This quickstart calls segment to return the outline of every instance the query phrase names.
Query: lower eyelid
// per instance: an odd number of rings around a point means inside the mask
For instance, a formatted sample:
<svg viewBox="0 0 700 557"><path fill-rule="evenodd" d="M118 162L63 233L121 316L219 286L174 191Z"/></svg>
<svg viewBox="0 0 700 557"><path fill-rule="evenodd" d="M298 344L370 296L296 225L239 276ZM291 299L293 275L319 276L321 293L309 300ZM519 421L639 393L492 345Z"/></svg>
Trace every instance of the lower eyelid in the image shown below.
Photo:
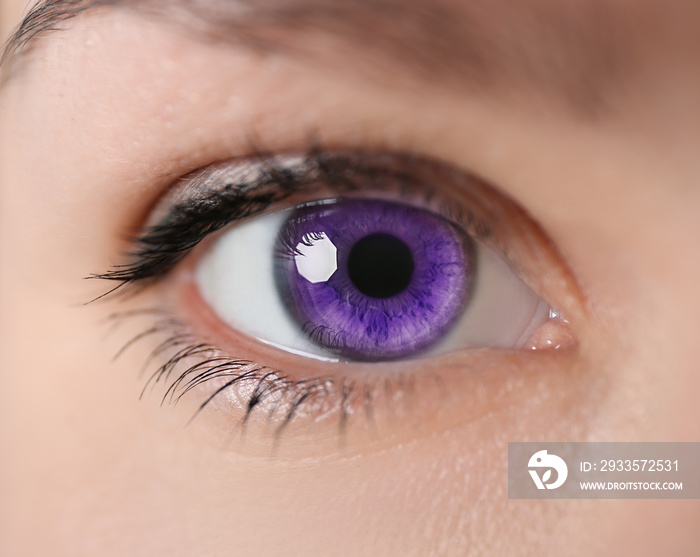
<svg viewBox="0 0 700 557"><path fill-rule="evenodd" d="M193 419L188 429L197 437L211 440L213 446L253 456L324 457L385 449L390 446L444 433L454 428L483 428L483 421L522 420L534 412L539 415L556 414L561 407L569 414L585 403L589 373L582 367L579 346L573 343L561 350L547 351L466 350L404 362L365 365L358 362L332 366L331 374L327 363L303 359L260 344L228 328L217 328L212 310L199 297L192 280L193 261L163 284L159 292L161 311L134 314L138 324L125 320L136 335L154 326L155 317L166 326L138 342L158 351L148 364L149 375L160 367L162 387L151 383L147 391L157 387L154 396L171 395L166 401L177 401ZM288 388L285 401L258 404L245 420L256 385L273 383L281 377ZM195 375L184 373L195 364L200 378L222 362L230 368L230 374L192 384ZM249 380L233 388L226 388L200 409L218 389L246 371L254 371ZM206 350L177 362L173 355L202 347ZM305 400L305 386L315 383L323 386ZM246 360L244 368L229 365ZM220 358L215 362L206 362L211 357Z"/></svg>
<svg viewBox="0 0 700 557"><path fill-rule="evenodd" d="M157 334L141 341L155 347L175 335L180 335L181 344L164 349L151 362L149 373L166 363L179 350L206 344L212 352L183 360L169 370L169 376L158 392L164 392L179 380L180 389L173 391L176 399L189 385L189 379L180 379L188 366L196 364L211 356L221 357L225 361L247 360L257 372L237 388L226 389L209 403L189 426L211 438L218 445L228 439L227 449L268 456L275 450L300 456L332 454L342 447L345 453L400 443L457 427L468 426L485 417L507 412L520 405L527 405L531 395L541 396L556 384L566 395L575 376L577 349L574 345L566 350L533 352L524 351L472 350L406 362L378 364L370 371L364 364L346 364L330 374L326 364L291 357L284 352L272 350L240 335L217 335L213 328L198 321L206 318L206 311L197 305L196 295L185 273L166 284L167 306L174 308L161 313L170 325ZM273 368L278 368L290 386L287 403L260 404L242 427L254 387L266 373L275 381L278 376ZM227 376L203 382L185 394L181 401L192 413L240 370ZM290 400L304 390L296 386L323 380L326 387L299 405L289 421ZM144 330L153 324L153 314L137 315ZM199 331L210 330L209 339L200 338ZM205 364L197 372L206 373L209 368Z"/></svg>
<svg viewBox="0 0 700 557"><path fill-rule="evenodd" d="M184 412L183 419L193 418L188 428L192 435L225 450L253 456L269 457L275 455L296 458L343 455L377 450L450 431L454 428L483 428L483 421L522 419L534 412L556 412L559 407L574 411L589 390L576 343L558 351L467 350L409 361L368 365L357 363L333 365L301 358L262 345L228 328L217 330L211 309L200 299L192 281L192 263L166 281L158 291L160 310L137 312L123 320L134 337L157 325L160 329L135 343L158 353L150 358L146 374L162 373L158 384L151 380L145 391L149 397L168 395L164 402L176 402ZM287 390L285 400L257 404L246 420L254 388L260 384L273 384L282 377ZM201 408L216 391L247 370L254 373L237 387L227 388ZM222 376L205 378L216 365L224 364L230 372ZM314 383L322 386L304 400L300 400ZM553 399L556 409L539 407ZM188 352L192 355L178 361L173 356ZM184 373L193 365L198 366L195 374ZM192 382L198 374L201 381L195 386ZM244 359L245 367L235 367Z"/></svg>

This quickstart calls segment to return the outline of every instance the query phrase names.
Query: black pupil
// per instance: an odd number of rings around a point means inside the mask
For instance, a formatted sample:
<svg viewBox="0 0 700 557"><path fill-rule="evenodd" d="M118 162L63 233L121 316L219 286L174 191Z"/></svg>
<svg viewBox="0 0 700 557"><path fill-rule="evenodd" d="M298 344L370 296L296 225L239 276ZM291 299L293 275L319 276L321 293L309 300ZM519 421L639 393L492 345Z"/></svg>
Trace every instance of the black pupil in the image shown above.
<svg viewBox="0 0 700 557"><path fill-rule="evenodd" d="M414 263L411 251L405 243L393 235L382 233L375 233L362 238L351 248L348 259L348 271L350 279L359 291L369 297L378 298L387 298L397 295L407 287L411 279L414 268Z"/></svg>

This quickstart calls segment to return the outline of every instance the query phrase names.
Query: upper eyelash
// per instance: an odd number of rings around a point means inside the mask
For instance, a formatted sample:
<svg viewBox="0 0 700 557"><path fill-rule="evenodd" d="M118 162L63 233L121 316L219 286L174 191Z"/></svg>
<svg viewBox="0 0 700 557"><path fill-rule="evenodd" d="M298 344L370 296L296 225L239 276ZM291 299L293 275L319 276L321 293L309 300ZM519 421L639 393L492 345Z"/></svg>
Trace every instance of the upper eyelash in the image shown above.
<svg viewBox="0 0 700 557"><path fill-rule="evenodd" d="M132 240L134 248L130 255L131 263L117 266L105 273L91 275L90 278L118 281L117 289L125 284L148 279L156 279L165 275L194 247L208 235L235 221L257 214L276 202L281 201L298 191L309 180L310 174L308 167L301 175L275 165L273 160L265 163L261 172L254 176L249 176L243 181L225 184L223 189L209 192L195 201L181 202L172 207L164 220L146 228L141 235Z"/></svg>
<svg viewBox="0 0 700 557"><path fill-rule="evenodd" d="M90 278L120 281L118 288L124 284L164 276L193 248L207 236L231 223L262 212L272 204L282 201L298 192L312 190L320 184L329 185L338 191L349 191L359 189L344 172L338 172L341 166L347 169L347 161L312 151L291 168L278 157L271 157L256 161L255 172L246 172L219 188L205 193L197 199L180 202L170 209L162 221L146 228L141 235L131 240L135 247L130 256L132 263L117 266L105 273L91 275Z"/></svg>
<svg viewBox="0 0 700 557"><path fill-rule="evenodd" d="M199 171L183 178L179 182L193 181L200 184L211 181L198 195L176 202L157 223L148 226L131 240L133 248L128 255L129 263L118 265L103 273L93 274L86 278L118 281L117 285L97 298L102 298L128 284L153 282L165 276L197 245L210 234L230 224L263 212L271 206L299 193L310 193L325 188L340 194L366 189L385 190L388 179L406 189L421 189L425 198L429 200L434 195L434 186L417 180L410 169L415 160L413 155L384 155L385 160L378 160L377 153L362 153L329 152L314 148L305 155L292 157L262 155L237 167L235 163L221 163L225 179L215 176L212 180L211 171ZM476 231L478 236L484 238L491 235L490 229L454 204L447 204L439 210L450 219ZM397 161L405 163L406 168L397 168Z"/></svg>

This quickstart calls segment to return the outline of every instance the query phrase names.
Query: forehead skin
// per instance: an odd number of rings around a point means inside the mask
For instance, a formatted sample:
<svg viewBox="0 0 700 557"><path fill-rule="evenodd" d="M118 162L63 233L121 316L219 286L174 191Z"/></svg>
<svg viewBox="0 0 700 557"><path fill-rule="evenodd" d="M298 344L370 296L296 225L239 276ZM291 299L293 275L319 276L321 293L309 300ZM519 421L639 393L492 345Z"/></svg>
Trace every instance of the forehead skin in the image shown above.
<svg viewBox="0 0 700 557"><path fill-rule="evenodd" d="M700 21L700 7L689 1L625 3L602 0L578 0L563 2L488 0L424 2L417 0L361 0L351 3L310 0L205 0L200 2L151 0L44 0L35 7L7 43L4 56L6 66L46 36L70 25L71 19L104 10L127 9L146 13L165 24L176 24L205 40L228 41L244 48L286 52L337 67L335 53L349 47L357 55L363 52L373 63L352 67L352 71L370 71L372 79L435 81L462 93L480 92L522 95L523 91L540 95L544 102L565 105L581 115L598 115L626 97L648 67L654 67L660 57L679 60L697 53L700 41L694 22ZM328 42L326 50L318 49L320 35Z"/></svg>
<svg viewBox="0 0 700 557"><path fill-rule="evenodd" d="M432 70L403 58L383 40L355 46L348 24L337 30L329 20L315 21L319 35L299 37L290 29L258 25L254 29L279 56L261 60L221 46L230 39L205 23L193 35L159 17L80 16L62 30L35 37L32 47L13 62L13 75L0 92L0 383L0 434L3 439L0 510L0 539L11 539L18 555L28 546L68 555L75 545L87 554L201 554L280 554L280 547L294 555L363 554L369 543L381 555L577 555L581 554L692 555L697 549L698 504L692 501L594 501L552 502L508 501L502 493L483 491L503 470L498 451L509 439L698 441L698 352L700 264L697 253L700 122L697 2L527 2L445 2L481 21L490 45L510 45L479 74L483 85L465 86L474 68L450 78L448 63ZM220 453L180 427L190 414L137 405L132 366L104 369L113 352L93 325L112 305L75 310L76 300L85 300L84 276L113 264L123 229L140 218L174 176L241 152L247 141L240 122L252 123L271 151L298 145L309 126L331 144L414 150L487 175L536 216L575 268L601 327L588 343L582 378L603 377L592 383L573 377L567 396L555 397L540 384L541 405L518 402L508 420L505 411L363 459L272 464ZM21 18L24 1L0 0L0 21L7 37ZM526 37L513 37L515 14L528 21ZM342 55L352 48L364 54L351 63ZM566 56L546 50L566 42ZM556 37L544 40L538 30L550 28ZM586 40L573 40L577 21ZM533 68L515 61L546 62Z"/></svg>

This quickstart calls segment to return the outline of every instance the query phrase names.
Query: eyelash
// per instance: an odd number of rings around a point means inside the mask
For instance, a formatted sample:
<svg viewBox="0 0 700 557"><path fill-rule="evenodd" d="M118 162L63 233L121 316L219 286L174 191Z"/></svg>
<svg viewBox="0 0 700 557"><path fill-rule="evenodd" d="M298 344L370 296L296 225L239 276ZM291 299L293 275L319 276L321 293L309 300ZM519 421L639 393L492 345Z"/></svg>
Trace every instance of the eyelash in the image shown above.
<svg viewBox="0 0 700 557"><path fill-rule="evenodd" d="M208 343L199 341L196 334L189 331L186 325L161 308L144 308L136 310L117 312L109 316L108 321L118 324L128 319L144 316L157 319L156 323L134 336L119 349L114 358L118 359L139 342L164 333L164 338L151 351L146 360L145 369L151 361L169 351L175 351L148 378L141 392L140 398L157 384L163 382L165 391L160 404L176 404L192 390L204 384L219 380L223 383L214 389L198 407L186 425L189 425L217 396L234 387L245 387L249 395L243 400L244 410L237 427L243 439L247 423L255 410L267 408L267 422L277 422L273 436L275 450L283 432L304 406L316 404L325 408L324 414L337 414L339 446L343 446L345 441L345 426L350 414L349 407L360 391L360 404L369 427L374 427L372 403L375 389L381 389L387 392L411 382L412 374L404 374L394 377L388 377L382 382L371 382L366 379L349 382L343 377L317 376L302 380L294 380L287 377L280 371L249 360L232 358L225 355L222 350ZM197 358L196 363L187 363L188 358ZM181 363L185 369L175 371Z"/></svg>
<svg viewBox="0 0 700 557"><path fill-rule="evenodd" d="M87 278L116 281L120 284L99 297L103 297L129 284L140 282L152 282L167 275L191 250L209 235L230 224L261 213L273 205L300 193L311 194L321 189L330 190L336 194L346 194L368 189L366 184L360 185L357 180L371 181L375 190L384 186L382 179L388 177L421 192L425 201L430 201L433 194L433 187L426 183L416 182L410 172L400 172L380 167L365 159L365 154L326 153L316 149L303 156L292 169L279 158L261 155L254 158L258 175L227 183L222 191L215 191L193 202L181 203L169 211L169 216L164 222L151 226L130 242L137 248L129 255L132 263L117 266L105 273L91 275ZM471 215L465 215L450 205L437 208L440 213L461 225L478 239L491 236L491 231ZM404 162L410 164L414 158L410 156L398 156L392 162ZM197 175L185 176L181 181L196 180Z"/></svg>
<svg viewBox="0 0 700 557"><path fill-rule="evenodd" d="M332 191L331 195L350 195L363 190L375 191L389 190L406 198L419 193L422 203L433 203L436 197L436 187L418 176L417 168L430 171L427 161L408 155L392 155L360 152L329 152L314 148L304 155L295 157L291 167L288 158L259 154L249 159L250 165L214 188L203 188L205 194L171 204L167 194L152 213L157 214L161 204L174 205L160 221L146 227L143 233L132 239L133 251L129 256L130 262L87 278L116 281L117 285L95 299L100 299L128 286L122 293L137 292L167 277L189 252L212 233L300 195L307 200L320 192ZM149 354L145 368L154 360L169 355L146 382L142 394L157 384L166 384L162 402L176 404L195 388L207 385L210 391L196 410L190 422L218 397L235 389L243 410L239 425L242 434L254 412L267 409L267 421L277 423L273 437L276 443L294 417L304 412L337 417L340 445L344 443L344 433L349 415L363 413L370 428L373 424L373 401L378 397L389 400L391 392L400 391L416 379L413 371L388 374L380 379L361 377L352 380L342 375L316 376L303 379L292 379L283 372L250 360L233 358L212 344L203 341L185 324L165 309L151 308L115 313L112 322L146 316L157 321L129 340L118 352L117 358L141 341L160 335L165 336ZM475 239L487 239L509 260L507 253L483 219L446 202L433 209L460 225ZM219 169L228 169L232 163L228 161L184 177L172 187L176 195L180 185L204 182ZM445 167L436 163L435 175L444 174ZM503 219L510 209L507 205L498 216ZM481 212L494 212L493 207L480 207ZM482 201L478 196L470 206L474 208ZM401 185L399 189L389 187L388 182ZM461 180L465 174L454 171Z"/></svg>

